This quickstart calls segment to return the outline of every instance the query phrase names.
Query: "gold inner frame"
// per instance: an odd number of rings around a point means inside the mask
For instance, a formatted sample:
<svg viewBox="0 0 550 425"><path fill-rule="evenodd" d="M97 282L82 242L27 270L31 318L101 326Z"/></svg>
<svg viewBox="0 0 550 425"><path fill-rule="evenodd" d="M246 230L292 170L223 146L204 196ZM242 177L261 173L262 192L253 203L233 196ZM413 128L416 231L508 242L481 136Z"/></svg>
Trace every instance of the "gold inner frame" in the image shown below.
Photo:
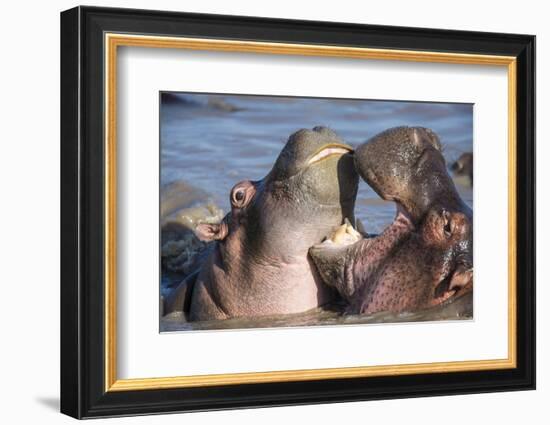
<svg viewBox="0 0 550 425"><path fill-rule="evenodd" d="M105 299L105 391L120 391L260 383L399 375L505 369L516 367L516 255L517 247L516 206L516 58L512 56L501 56L349 47L209 39L186 38L106 33L105 38L105 157ZM116 186L116 150L117 50L118 46L241 52L269 54L317 56L400 61L502 66L507 67L508 77L508 358L502 359L372 366L257 372L129 379L118 379L116 369L117 360L116 287L117 244L116 239Z"/></svg>

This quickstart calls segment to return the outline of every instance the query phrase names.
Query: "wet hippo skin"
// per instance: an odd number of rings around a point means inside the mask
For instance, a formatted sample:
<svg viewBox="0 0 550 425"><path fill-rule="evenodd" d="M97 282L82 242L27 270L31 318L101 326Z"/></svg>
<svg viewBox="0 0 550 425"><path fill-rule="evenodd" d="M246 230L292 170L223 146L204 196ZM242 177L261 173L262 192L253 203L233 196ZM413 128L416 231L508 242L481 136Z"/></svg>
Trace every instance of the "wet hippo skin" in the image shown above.
<svg viewBox="0 0 550 425"><path fill-rule="evenodd" d="M428 213L423 221L415 228L406 216L399 213L394 223L387 227L381 235L370 238L359 237L356 242L345 244L332 243L328 241L314 246L310 249L310 253L321 275L326 283L336 288L348 303L347 313L369 314L384 311L400 312L417 310L441 304L453 296L463 292L471 283L473 273L470 264L462 257L461 246L470 231L468 219L461 213L450 213L444 210L433 209Z"/></svg>
<svg viewBox="0 0 550 425"><path fill-rule="evenodd" d="M200 224L195 231L201 240L217 242L198 275L192 291L188 319L192 321L294 313L306 311L332 301L336 295L335 291L325 285L308 257L308 249L337 228L346 217L352 219L359 178L354 168L351 150L332 130L317 126L312 130L301 130L291 135L269 174L260 181L244 181L236 184L230 192L231 212L218 224Z"/></svg>
<svg viewBox="0 0 550 425"><path fill-rule="evenodd" d="M378 194L383 199L396 202L409 215L413 222L417 222L434 206L440 205L450 211L459 211L472 218L472 211L461 199L450 176L447 171L445 160L441 152L442 148L439 138L432 130L420 127L397 127L385 131L375 136L357 148L355 158L355 162L357 170L361 176Z"/></svg>
<svg viewBox="0 0 550 425"><path fill-rule="evenodd" d="M458 295L473 290L473 264L472 213L469 207L462 202L446 169L439 139L431 130L420 128L398 127L379 134L356 149L355 164L359 173L383 199L395 201L397 208L396 219L379 236L371 237L358 234L341 242L333 241L332 235L326 242L311 247L310 255L323 279L329 285L335 287L348 302L348 313L373 313L381 311L411 311L440 304Z"/></svg>

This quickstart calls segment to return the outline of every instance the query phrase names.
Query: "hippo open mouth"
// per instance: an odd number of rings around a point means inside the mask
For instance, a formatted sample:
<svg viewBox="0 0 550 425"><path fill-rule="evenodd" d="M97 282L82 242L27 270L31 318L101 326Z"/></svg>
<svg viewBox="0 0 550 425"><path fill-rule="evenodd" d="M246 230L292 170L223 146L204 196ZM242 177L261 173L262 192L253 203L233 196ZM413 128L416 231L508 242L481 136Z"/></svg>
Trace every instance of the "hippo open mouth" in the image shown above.
<svg viewBox="0 0 550 425"><path fill-rule="evenodd" d="M397 127L378 134L359 146L354 153L353 158L357 172L381 198L395 203L398 211L394 220L379 236L371 236L364 233L357 239L348 227L339 229L323 243L312 246L309 253L325 283L335 288L349 304L349 312L367 314L383 311L401 312L415 310L448 302L464 293L473 292L473 225L471 209L462 201L447 171L439 138L433 131L420 127Z"/></svg>
<svg viewBox="0 0 550 425"><path fill-rule="evenodd" d="M349 303L348 313L372 314L381 311L401 312L436 306L449 302L473 289L473 269L470 258L457 252L456 248L464 238L464 214L436 209L432 210L420 224L415 224L401 205L397 204L395 220L379 236L370 236L354 229L347 220L322 242L311 247L309 253L326 284L336 288Z"/></svg>
<svg viewBox="0 0 550 425"><path fill-rule="evenodd" d="M340 144L332 144L326 146L322 148L316 153L307 161L307 165L311 165L319 162L329 158L333 156L341 156L347 154L353 153L352 148L346 145Z"/></svg>

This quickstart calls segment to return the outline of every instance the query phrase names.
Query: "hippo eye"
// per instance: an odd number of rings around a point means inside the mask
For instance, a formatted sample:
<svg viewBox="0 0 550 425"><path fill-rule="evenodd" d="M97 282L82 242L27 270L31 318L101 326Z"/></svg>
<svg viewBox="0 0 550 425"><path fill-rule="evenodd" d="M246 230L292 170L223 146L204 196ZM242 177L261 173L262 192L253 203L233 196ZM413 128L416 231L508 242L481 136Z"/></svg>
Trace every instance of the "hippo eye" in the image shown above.
<svg viewBox="0 0 550 425"><path fill-rule="evenodd" d="M241 201L244 199L245 195L244 190L238 190L235 194L235 200L240 202Z"/></svg>
<svg viewBox="0 0 550 425"><path fill-rule="evenodd" d="M253 183L249 181L243 181L235 185L230 192L230 196L229 196L232 207L239 208L244 208L250 202L253 197L255 190Z"/></svg>
<svg viewBox="0 0 550 425"><path fill-rule="evenodd" d="M245 201L246 195L245 189L241 189L234 190L233 197L233 204L237 207L242 207L245 206L241 204Z"/></svg>

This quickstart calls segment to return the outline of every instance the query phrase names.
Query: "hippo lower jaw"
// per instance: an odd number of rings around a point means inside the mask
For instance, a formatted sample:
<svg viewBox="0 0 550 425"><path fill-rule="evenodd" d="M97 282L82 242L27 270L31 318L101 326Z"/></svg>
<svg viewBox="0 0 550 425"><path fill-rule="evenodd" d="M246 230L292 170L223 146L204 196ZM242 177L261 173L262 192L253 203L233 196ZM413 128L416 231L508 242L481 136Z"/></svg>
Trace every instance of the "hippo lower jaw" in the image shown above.
<svg viewBox="0 0 550 425"><path fill-rule="evenodd" d="M347 219L344 224L339 227L322 242L311 247L309 252L322 278L327 285L335 288L353 304L353 298L358 294L357 280L363 278L354 275L355 265L359 262L363 261L362 269L376 269L379 261L384 262L384 258L393 255L395 249L417 230L403 208L397 204L397 212L394 221L383 234L373 237L367 237L356 231ZM432 294L422 302L416 305L413 310L438 306L449 303L467 293L473 290L473 267L466 262L459 264L440 277L434 285ZM371 305L363 304L358 312L362 314L369 314L381 311L376 305L380 300ZM384 283L376 277L377 273L373 273L372 279L365 274L367 285L374 287ZM395 312L408 311L409 307L395 310L389 309Z"/></svg>
<svg viewBox="0 0 550 425"><path fill-rule="evenodd" d="M369 272L359 275L355 271L357 264L362 264L372 271L379 267L400 240L411 231L412 225L407 218L398 212L394 221L380 236L369 237L362 227L361 222L357 221L356 225L362 232L356 231L346 218L343 224L326 237L324 241L309 248L309 255L313 261L319 274L326 285L335 288L345 300L353 304L357 301L358 293L362 284L372 280Z"/></svg>

